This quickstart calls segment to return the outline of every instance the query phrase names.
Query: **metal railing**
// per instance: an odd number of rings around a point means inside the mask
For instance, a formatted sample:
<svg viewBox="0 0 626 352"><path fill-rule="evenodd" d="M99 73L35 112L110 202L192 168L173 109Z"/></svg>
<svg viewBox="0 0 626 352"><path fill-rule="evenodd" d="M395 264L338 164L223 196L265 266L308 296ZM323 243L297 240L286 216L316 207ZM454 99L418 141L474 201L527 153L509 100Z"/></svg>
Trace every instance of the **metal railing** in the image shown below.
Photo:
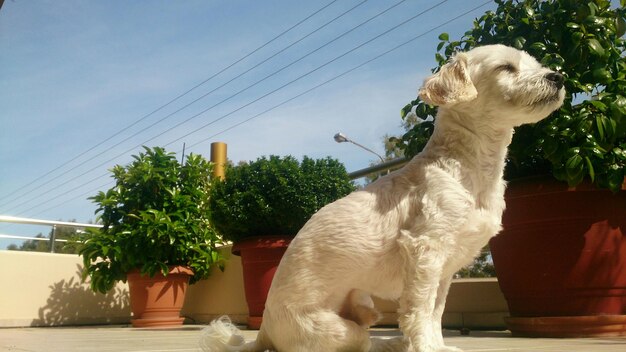
<svg viewBox="0 0 626 352"><path fill-rule="evenodd" d="M101 228L103 225L71 222L55 221L44 220L0 215L0 223L6 223L30 225L37 225L50 226L52 230L49 238L43 237L33 237L4 234L0 233L0 239L14 239L21 240L46 241L50 241L50 252L54 253L55 249L54 242L68 242L64 239L57 239L57 229L61 227L68 227L77 229L92 228ZM351 172L347 175L353 180L375 173L383 171L387 171L396 167L400 167L407 163L410 159L402 157L387 161L365 168Z"/></svg>
<svg viewBox="0 0 626 352"><path fill-rule="evenodd" d="M0 222L7 223L29 225L37 225L50 226L52 229L50 238L40 237L31 237L12 235L4 234L0 234L0 238L25 240L44 241L50 241L50 252L54 254L54 246L55 242L68 242L64 239L57 239L56 237L58 228L63 227L68 227L77 229L92 228L101 228L103 225L93 224L89 224L72 222L54 221L17 217L0 215Z"/></svg>
<svg viewBox="0 0 626 352"><path fill-rule="evenodd" d="M349 178L353 180L366 176L370 174L389 170L396 167L401 167L407 163L412 159L404 157L400 157L395 159L387 161L365 168L348 173Z"/></svg>

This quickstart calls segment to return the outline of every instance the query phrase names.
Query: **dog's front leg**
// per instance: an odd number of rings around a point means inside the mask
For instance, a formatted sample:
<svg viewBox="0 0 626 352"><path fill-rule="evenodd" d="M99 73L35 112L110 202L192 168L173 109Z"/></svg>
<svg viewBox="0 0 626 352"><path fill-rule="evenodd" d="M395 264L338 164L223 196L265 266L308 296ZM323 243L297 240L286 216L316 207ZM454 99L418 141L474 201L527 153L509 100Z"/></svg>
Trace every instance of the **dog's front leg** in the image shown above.
<svg viewBox="0 0 626 352"><path fill-rule="evenodd" d="M441 346L444 346L442 331L442 318L445 307L446 300L453 277L447 276L440 280L432 318L433 336L435 336L438 344ZM452 347L448 347L450 351L460 351Z"/></svg>
<svg viewBox="0 0 626 352"><path fill-rule="evenodd" d="M446 261L445 250L439 241L429 236L419 236L415 239L408 232L403 234L400 244L404 251L405 258L404 288L400 301L400 327L409 343L409 351L418 352L459 352L457 348L444 346L441 334L441 317L450 279L442 279L443 268Z"/></svg>

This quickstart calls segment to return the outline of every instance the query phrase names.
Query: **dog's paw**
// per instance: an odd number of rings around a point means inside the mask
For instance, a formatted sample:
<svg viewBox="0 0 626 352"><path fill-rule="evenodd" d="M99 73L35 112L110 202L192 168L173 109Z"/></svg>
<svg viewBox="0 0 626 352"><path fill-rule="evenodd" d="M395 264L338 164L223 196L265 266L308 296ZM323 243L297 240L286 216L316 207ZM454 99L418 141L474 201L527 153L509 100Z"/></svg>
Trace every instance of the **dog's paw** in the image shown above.
<svg viewBox="0 0 626 352"><path fill-rule="evenodd" d="M408 346L407 351L416 352L463 352L463 350L453 346L429 346L425 347L423 346L419 348L415 349L414 349L410 346Z"/></svg>

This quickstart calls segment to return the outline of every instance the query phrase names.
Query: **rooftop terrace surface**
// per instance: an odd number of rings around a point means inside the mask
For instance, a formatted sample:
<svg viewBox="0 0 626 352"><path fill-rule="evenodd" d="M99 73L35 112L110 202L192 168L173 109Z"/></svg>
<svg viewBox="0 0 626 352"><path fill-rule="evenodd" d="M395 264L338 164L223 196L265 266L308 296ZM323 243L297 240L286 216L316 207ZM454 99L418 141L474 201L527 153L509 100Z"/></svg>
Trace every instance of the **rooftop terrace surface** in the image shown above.
<svg viewBox="0 0 626 352"><path fill-rule="evenodd" d="M41 328L0 328L0 351L35 351L48 352L61 351L65 352L86 351L100 352L109 351L148 352L171 352L199 351L198 342L201 336L203 325L187 325L174 329L138 329L125 326L104 326ZM447 344L461 348L467 352L499 352L503 351L546 352L626 352L626 338L561 339L512 338L509 332L492 332L472 331L469 336L461 336L458 331L445 331L444 335ZM376 328L371 330L372 336L383 337L391 337L400 335L398 329ZM258 331L243 331L248 340L254 339Z"/></svg>

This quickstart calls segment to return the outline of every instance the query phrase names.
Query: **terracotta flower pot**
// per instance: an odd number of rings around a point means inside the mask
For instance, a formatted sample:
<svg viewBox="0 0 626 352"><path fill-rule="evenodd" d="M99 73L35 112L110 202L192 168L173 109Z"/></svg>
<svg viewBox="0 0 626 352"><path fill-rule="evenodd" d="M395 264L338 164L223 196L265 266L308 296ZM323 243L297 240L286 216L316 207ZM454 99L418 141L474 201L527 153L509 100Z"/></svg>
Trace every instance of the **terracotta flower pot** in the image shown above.
<svg viewBox="0 0 626 352"><path fill-rule="evenodd" d="M249 238L234 244L232 249L232 253L241 256L243 270L245 294L249 311L248 324L248 328L253 329L259 329L261 325L264 308L267 297L274 275L282 257L293 237L273 236L269 237L261 237Z"/></svg>
<svg viewBox="0 0 626 352"><path fill-rule="evenodd" d="M594 189L590 184L568 189L567 185L547 177L510 182L506 195L507 208L503 217L503 231L489 242L500 287L507 300L511 316L507 322L514 335L531 336L564 337L614 335L626 335L626 191L614 195L610 191Z"/></svg>
<svg viewBox="0 0 626 352"><path fill-rule="evenodd" d="M157 272L154 277L142 276L138 270L133 270L127 274L130 294L130 303L133 316L131 320L133 327L157 327L182 325L184 318L179 316L182 308L187 290L190 276L194 274L189 268L181 266L172 266L167 276L163 276L161 272Z"/></svg>

